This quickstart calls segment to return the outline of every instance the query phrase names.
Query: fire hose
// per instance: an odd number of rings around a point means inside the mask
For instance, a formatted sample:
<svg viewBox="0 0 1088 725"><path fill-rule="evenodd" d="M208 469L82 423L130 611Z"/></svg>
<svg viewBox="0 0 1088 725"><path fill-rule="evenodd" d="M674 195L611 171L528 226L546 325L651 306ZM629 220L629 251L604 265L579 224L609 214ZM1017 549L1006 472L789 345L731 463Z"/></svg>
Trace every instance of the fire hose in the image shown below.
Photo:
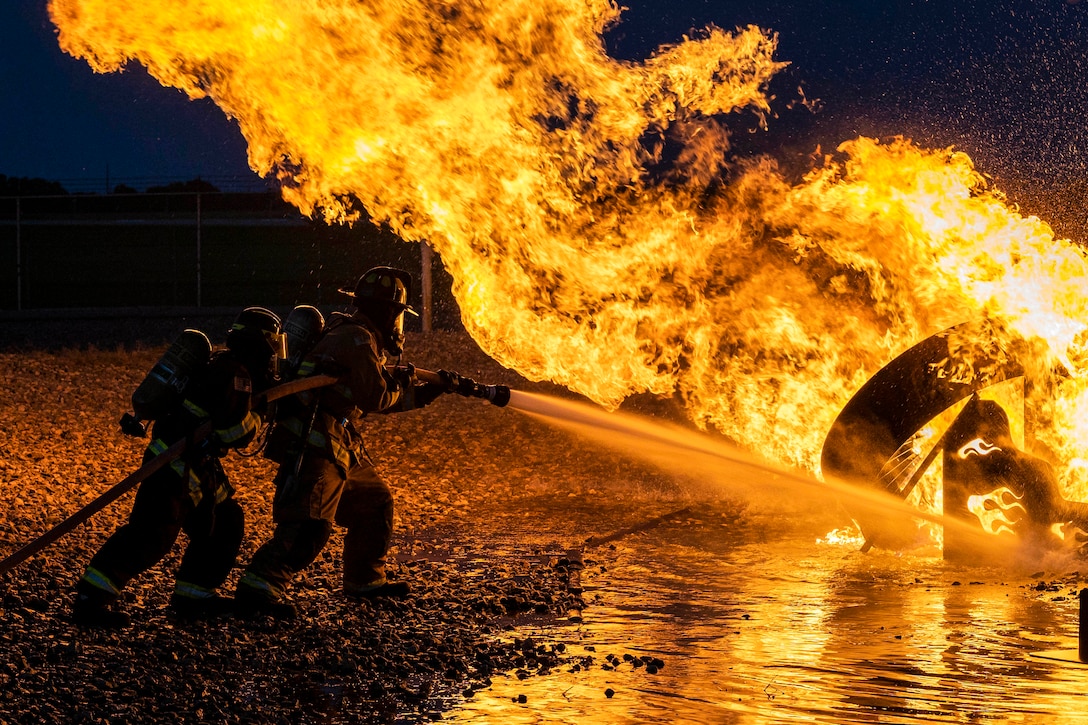
<svg viewBox="0 0 1088 725"><path fill-rule="evenodd" d="M0 561L0 576L6 573L33 555L46 548L154 473L167 465L182 454L189 446L198 444L210 435L212 427L209 421L199 427L189 436L178 441L121 481L111 487L53 528ZM255 397L259 401L270 402L306 390L327 386L336 382L337 378L330 376L314 376L285 383L274 387Z"/></svg>
<svg viewBox="0 0 1088 725"><path fill-rule="evenodd" d="M111 487L56 526L0 561L0 575L5 574L38 552L48 547L144 480L183 454L188 447L201 442L210 435L212 427L209 421L199 427L189 436L178 441L125 478ZM484 399L499 407L506 406L510 399L510 388L502 385L484 385L464 376L446 371L434 372L408 366L409 375L422 382L443 385L447 393ZM330 386L339 379L328 375L317 375L280 384L254 397L257 402L271 402L300 392Z"/></svg>
<svg viewBox="0 0 1088 725"><path fill-rule="evenodd" d="M454 372L441 370L436 372L410 366L387 366L395 376L399 373L412 377L421 382L443 386L446 392L468 397L484 399L498 407L504 407L509 403L511 395L510 387L503 385L487 385L478 383L472 379Z"/></svg>

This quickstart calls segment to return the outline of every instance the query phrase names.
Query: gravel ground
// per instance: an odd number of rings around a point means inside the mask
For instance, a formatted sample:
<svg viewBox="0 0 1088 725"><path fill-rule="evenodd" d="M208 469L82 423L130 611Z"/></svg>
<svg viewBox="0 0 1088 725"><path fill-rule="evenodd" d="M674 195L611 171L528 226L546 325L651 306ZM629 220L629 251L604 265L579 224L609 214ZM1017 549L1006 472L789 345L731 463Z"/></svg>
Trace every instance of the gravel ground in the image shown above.
<svg viewBox="0 0 1088 725"><path fill-rule="evenodd" d="M121 633L81 629L68 620L72 585L102 541L124 521L132 501L129 493L54 545L0 578L0 723L77 722L412 722L435 719L500 676L525 678L593 664L567 654L564 642L576 636L584 601L577 583L583 542L675 507L683 497L668 478L586 445L513 410L496 408L482 401L446 396L422 411L368 418L367 447L396 493L397 517L391 576L409 581L413 592L407 600L359 603L339 595L340 531L290 592L302 615L292 623L227 618L202 622L177 622L166 608L182 541L162 563L134 581L121 598L134 623ZM89 347L58 349L23 335L18 349L0 351L0 552L4 557L55 525L136 468L145 441L121 435L116 424L131 393L163 349L132 344L106 350ZM423 369L451 368L480 380L538 392L557 392L545 385L531 385L488 359L463 333L410 335L407 357ZM248 517L243 563L270 533L271 466L261 458L230 455L224 460ZM636 491L640 506L621 505Z"/></svg>

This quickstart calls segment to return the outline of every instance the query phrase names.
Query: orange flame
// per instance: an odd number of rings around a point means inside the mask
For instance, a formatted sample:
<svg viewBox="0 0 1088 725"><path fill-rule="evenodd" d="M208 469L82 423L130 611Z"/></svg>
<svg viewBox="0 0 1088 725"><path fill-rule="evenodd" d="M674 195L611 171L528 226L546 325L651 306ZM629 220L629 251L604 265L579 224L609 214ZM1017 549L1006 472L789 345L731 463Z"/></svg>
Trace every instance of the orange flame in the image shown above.
<svg viewBox="0 0 1088 725"><path fill-rule="evenodd" d="M858 548L865 543L866 540L857 525L848 527L837 528L817 539L816 543L825 545Z"/></svg>
<svg viewBox="0 0 1088 725"><path fill-rule="evenodd" d="M727 129L740 111L752 112L762 125L772 106L765 85L785 64L774 59L777 37L753 26L730 33L714 28L660 51L643 63L620 62L606 55L600 34L621 17L611 0L324 0L320 2L248 0L51 0L50 9L62 48L104 73L137 61L164 84L214 101L240 125L254 171L281 179L286 199L329 220L354 220L358 203L407 241L430 241L452 274L465 326L488 354L530 378L552 380L612 408L636 392L678 397L698 426L715 429L772 460L816 470L824 432L850 395L881 365L931 332L986 314L1013 337L1028 340L1040 371L1061 365L1068 374L1051 379L1055 404L1040 404L1041 440L1063 461L1086 458L1088 433L1078 427L1077 408L1085 395L1088 266L1082 251L1037 218L1022 216L988 185L963 152L918 149L908 140L848 140L800 181L789 181L770 159L735 157ZM1072 498L1088 477L1069 476Z"/></svg>

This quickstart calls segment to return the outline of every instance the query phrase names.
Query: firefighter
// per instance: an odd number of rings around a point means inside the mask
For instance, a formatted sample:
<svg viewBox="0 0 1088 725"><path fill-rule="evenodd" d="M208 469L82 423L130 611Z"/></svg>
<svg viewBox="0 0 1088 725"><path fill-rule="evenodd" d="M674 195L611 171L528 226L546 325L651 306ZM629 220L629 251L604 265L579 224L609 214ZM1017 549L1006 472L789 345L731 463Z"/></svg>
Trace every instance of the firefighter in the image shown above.
<svg viewBox="0 0 1088 725"><path fill-rule="evenodd" d="M265 308L249 307L238 314L226 336L226 349L213 353L208 363L194 373L179 403L155 421L151 441L144 454L145 464L176 442L191 436L204 422L211 420L212 433L201 441L193 441L179 458L149 476L140 486L127 522L106 541L77 583L72 613L76 624L117 629L126 625L130 617L113 605L119 594L130 580L158 563L172 548L181 530L189 537L177 575L170 606L180 619L227 614L233 603L215 593L235 564L243 535L244 516L219 460L227 449L246 447L254 438L263 423L259 414L251 409L253 396L272 385L283 346L279 317Z"/></svg>
<svg viewBox="0 0 1088 725"><path fill-rule="evenodd" d="M241 616L269 615L286 620L295 617L295 608L283 595L293 576L312 563L327 544L334 523L346 528L343 556L343 591L353 597L406 596L407 583L386 581L386 556L392 535L394 503L390 488L378 473L363 446L360 423L367 413L396 412L426 405L447 390L439 384L417 384L413 377L396 378L385 365L389 356L399 357L404 351L404 314L417 314L410 306L411 274L391 267L375 267L362 274L353 290L339 290L352 298L353 312L332 314L323 335L298 369L298 377L321 374L339 377L337 384L321 390L304 392L280 401L264 455L278 464L273 505L274 534L255 554L238 583L234 600Z"/></svg>

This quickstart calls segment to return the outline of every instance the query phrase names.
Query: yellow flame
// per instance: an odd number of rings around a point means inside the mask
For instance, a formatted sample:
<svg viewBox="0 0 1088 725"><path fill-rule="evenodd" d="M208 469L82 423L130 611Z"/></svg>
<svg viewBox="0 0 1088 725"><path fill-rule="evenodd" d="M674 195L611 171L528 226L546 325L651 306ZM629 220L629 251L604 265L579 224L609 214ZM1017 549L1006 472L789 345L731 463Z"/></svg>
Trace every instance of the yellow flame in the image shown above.
<svg viewBox="0 0 1088 725"><path fill-rule="evenodd" d="M860 529L857 525L854 525L846 527L838 528L831 531L816 540L817 544L859 548L864 544L866 540Z"/></svg>
<svg viewBox="0 0 1088 725"><path fill-rule="evenodd" d="M1070 522L1052 524L1049 530L1058 540L1070 547L1078 547L1088 540L1088 532L1074 523Z"/></svg>
<svg viewBox="0 0 1088 725"><path fill-rule="evenodd" d="M1060 462L1088 457L1088 435L1077 412L1085 395L1088 266L1081 250L1041 221L1012 209L960 151L920 149L907 140L847 139L802 179L790 179L766 158L738 158L730 147L729 125L763 123L772 109L765 85L786 64L774 58L778 38L761 28L708 29L639 63L617 61L605 53L601 32L622 19L611 0L51 0L50 11L63 49L105 72L138 62L162 83L214 101L240 125L254 171L281 179L286 199L329 220L354 220L360 206L407 241L430 241L452 274L465 326L488 354L532 379L550 379L612 408L634 393L676 396L697 425L719 431L772 460L816 471L824 433L849 396L886 361L938 329L985 314L1029 347L1032 365L1047 376L1058 365L1068 374L1050 378L1034 419L1044 427L1037 435ZM1069 497L1088 491L1088 476L1066 475Z"/></svg>

